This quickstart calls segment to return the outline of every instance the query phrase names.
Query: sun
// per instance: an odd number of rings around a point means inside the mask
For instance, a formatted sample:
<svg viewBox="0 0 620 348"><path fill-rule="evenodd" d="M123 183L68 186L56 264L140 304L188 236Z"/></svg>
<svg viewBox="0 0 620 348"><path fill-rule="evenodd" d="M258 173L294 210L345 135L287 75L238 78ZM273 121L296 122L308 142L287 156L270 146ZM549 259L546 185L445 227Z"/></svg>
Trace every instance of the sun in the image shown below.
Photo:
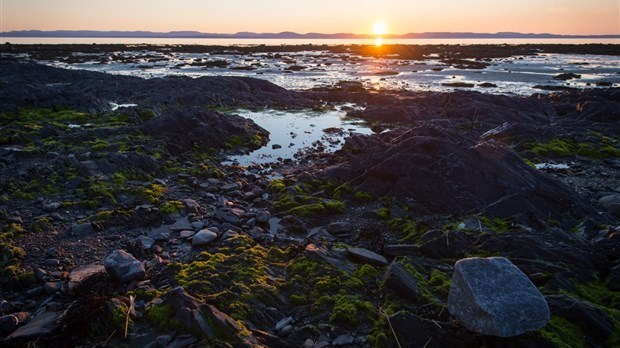
<svg viewBox="0 0 620 348"><path fill-rule="evenodd" d="M375 35L382 35L387 33L387 27L385 23L386 22L381 21L374 23L374 27L373 31Z"/></svg>

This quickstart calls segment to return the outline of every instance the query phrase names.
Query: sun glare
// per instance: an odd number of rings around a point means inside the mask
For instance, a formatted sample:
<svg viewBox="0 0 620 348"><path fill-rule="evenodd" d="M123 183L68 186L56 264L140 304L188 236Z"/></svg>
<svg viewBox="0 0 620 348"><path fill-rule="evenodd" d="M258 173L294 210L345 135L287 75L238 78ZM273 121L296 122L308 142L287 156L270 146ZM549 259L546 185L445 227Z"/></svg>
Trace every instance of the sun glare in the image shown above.
<svg viewBox="0 0 620 348"><path fill-rule="evenodd" d="M376 38L375 41L375 46L377 46L378 47L383 45L383 39L379 37L380 38Z"/></svg>
<svg viewBox="0 0 620 348"><path fill-rule="evenodd" d="M387 27L385 23L386 22L381 21L374 23L374 29L373 31L375 35L382 35L387 33Z"/></svg>

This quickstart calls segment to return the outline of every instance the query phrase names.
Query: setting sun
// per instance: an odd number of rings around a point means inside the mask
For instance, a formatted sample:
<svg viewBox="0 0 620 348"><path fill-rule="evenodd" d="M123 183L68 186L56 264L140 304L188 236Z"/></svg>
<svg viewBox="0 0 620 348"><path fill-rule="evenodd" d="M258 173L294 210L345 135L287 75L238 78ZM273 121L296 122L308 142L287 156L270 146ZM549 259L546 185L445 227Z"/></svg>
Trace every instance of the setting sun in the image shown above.
<svg viewBox="0 0 620 348"><path fill-rule="evenodd" d="M382 35L386 33L387 33L387 27L385 23L386 22L381 21L374 23L374 31L373 29L374 34L378 35Z"/></svg>

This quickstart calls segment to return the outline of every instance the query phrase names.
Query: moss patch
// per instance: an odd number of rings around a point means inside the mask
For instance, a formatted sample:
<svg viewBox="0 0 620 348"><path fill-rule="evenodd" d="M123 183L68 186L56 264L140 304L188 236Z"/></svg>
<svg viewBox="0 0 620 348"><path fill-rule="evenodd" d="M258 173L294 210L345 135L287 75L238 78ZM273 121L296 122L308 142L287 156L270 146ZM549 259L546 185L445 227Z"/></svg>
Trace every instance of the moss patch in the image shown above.
<svg viewBox="0 0 620 348"><path fill-rule="evenodd" d="M548 156L563 157L580 156L597 159L612 158L616 158L620 157L620 150L616 141L611 141L601 138L599 142L594 143L578 142L572 140L556 138L544 143L527 143L521 146L521 150L528 150L540 157L550 157Z"/></svg>
<svg viewBox="0 0 620 348"><path fill-rule="evenodd" d="M178 271L176 279L180 285L191 291L204 300L216 301L222 307L221 309L235 319L239 320L247 318L255 310L252 305L255 298L268 302L273 302L279 293L278 287L284 280L273 275L270 269L275 261L270 260L270 251L252 241L249 237L238 236L228 240L229 250L221 249L214 253L203 252L191 263L173 265Z"/></svg>

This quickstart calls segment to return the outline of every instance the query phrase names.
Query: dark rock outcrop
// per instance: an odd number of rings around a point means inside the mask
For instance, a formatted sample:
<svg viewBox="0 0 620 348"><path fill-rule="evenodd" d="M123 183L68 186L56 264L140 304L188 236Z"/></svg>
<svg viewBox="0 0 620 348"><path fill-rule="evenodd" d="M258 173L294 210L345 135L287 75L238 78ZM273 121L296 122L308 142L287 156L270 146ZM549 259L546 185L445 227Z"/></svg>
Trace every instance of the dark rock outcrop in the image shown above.
<svg viewBox="0 0 620 348"><path fill-rule="evenodd" d="M241 146L251 149L259 147L268 139L268 132L257 125L251 120L235 115L225 115L214 111L195 109L178 109L164 113L158 117L142 125L143 132L164 140L169 151L173 153L183 152L192 147L207 148L223 148L237 146Z"/></svg>
<svg viewBox="0 0 620 348"><path fill-rule="evenodd" d="M419 129L415 128L407 131L394 131L372 136L355 136L347 140L341 154L344 159L341 164L327 170L327 175L335 179L349 182L358 189L371 192L379 196L409 197L415 200L415 209L423 213L431 212L453 214L466 214L479 213L504 218L517 215L528 222L537 223L548 220L550 216L559 220L564 216L579 218L594 214L594 209L566 186L531 168L514 152L501 144L490 141L473 142L458 136L445 130L429 128Z"/></svg>
<svg viewBox="0 0 620 348"><path fill-rule="evenodd" d="M146 79L79 70L62 69L31 63L21 63L4 60L2 64L2 76L0 87L4 92L0 95L0 112L13 111L26 107L45 108L63 108L93 112L106 112L111 110L111 103L135 103L141 106L153 107L184 106L216 106L221 107L241 104L260 107L270 106L312 106L311 102L299 93L288 91L267 81L253 78L212 76L194 79L189 77L171 77Z"/></svg>

